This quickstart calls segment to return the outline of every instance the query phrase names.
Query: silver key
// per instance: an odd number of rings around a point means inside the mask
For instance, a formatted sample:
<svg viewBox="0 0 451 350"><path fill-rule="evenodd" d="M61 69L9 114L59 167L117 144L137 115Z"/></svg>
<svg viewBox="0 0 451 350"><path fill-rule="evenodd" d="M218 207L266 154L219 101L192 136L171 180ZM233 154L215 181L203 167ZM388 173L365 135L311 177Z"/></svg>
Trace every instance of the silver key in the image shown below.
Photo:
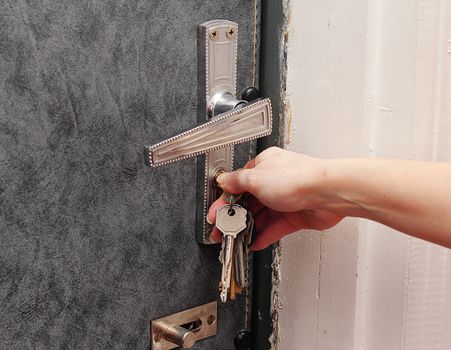
<svg viewBox="0 0 451 350"><path fill-rule="evenodd" d="M239 279L240 286L243 288L247 288L249 285L249 278L248 274L249 266L249 260L250 248L254 226L254 220L252 215L250 211L248 211L247 216L247 226L245 230L240 234L242 243L242 254L240 251L236 259L236 263L237 271L236 275L238 276L237 279ZM237 249L237 255L239 250Z"/></svg>
<svg viewBox="0 0 451 350"><path fill-rule="evenodd" d="M223 262L221 280L221 300L225 303L227 299L227 292L230 287L232 262L234 251L234 243L236 236L247 227L247 210L236 204L227 204L217 210L216 223L216 227L224 234L222 257Z"/></svg>
<svg viewBox="0 0 451 350"><path fill-rule="evenodd" d="M245 234L245 241L247 248L249 248L251 244L254 227L254 219L250 211L248 211L247 218L247 228Z"/></svg>
<svg viewBox="0 0 451 350"><path fill-rule="evenodd" d="M246 260L247 258L245 250L245 236L247 228L238 235L235 241L234 262L236 279L238 283L241 288L245 288L247 286L246 269Z"/></svg>

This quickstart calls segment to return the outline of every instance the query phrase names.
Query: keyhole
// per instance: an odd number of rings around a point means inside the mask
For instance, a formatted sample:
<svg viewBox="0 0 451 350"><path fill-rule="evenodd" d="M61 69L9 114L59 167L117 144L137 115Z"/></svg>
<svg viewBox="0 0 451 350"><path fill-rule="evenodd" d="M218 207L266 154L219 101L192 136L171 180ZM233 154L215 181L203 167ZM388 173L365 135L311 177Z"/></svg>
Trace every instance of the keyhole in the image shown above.
<svg viewBox="0 0 451 350"><path fill-rule="evenodd" d="M235 214L235 210L233 208L229 208L228 211L228 215L230 216L234 216Z"/></svg>

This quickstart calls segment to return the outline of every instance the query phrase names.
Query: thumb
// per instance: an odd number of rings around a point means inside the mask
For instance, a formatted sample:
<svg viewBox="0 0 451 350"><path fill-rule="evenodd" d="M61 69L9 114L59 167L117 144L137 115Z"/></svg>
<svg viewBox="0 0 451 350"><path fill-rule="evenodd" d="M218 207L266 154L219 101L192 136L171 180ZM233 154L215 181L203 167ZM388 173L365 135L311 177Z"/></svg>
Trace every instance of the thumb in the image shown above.
<svg viewBox="0 0 451 350"><path fill-rule="evenodd" d="M220 187L226 192L232 193L234 194L248 192L255 195L256 187L256 178L254 169L242 169L229 173L222 173L217 177L217 181Z"/></svg>

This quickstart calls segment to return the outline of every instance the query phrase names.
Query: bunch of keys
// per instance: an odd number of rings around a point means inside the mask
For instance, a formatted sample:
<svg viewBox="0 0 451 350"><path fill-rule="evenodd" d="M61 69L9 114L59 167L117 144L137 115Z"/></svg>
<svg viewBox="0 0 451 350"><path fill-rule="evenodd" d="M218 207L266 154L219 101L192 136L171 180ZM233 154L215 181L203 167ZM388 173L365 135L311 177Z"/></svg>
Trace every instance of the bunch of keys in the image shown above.
<svg viewBox="0 0 451 350"><path fill-rule="evenodd" d="M222 264L222 271L220 287L221 292L220 296L223 303L227 302L227 295L230 291L230 299L234 300L236 294L241 294L241 290L248 287L248 260L249 248L251 243L254 221L250 212L236 202L242 197L237 195L226 194L227 204L217 210L216 221L216 226L223 235L222 249L220 255L220 260Z"/></svg>

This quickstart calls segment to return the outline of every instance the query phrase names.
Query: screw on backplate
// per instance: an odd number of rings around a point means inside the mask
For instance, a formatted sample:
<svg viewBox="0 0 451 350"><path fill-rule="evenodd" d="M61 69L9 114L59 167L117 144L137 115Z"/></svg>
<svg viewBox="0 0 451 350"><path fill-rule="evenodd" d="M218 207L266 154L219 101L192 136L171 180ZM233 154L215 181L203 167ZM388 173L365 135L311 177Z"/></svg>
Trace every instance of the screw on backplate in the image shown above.
<svg viewBox="0 0 451 350"><path fill-rule="evenodd" d="M229 208L228 211L228 215L230 216L234 216L235 214L235 210L233 208Z"/></svg>
<svg viewBox="0 0 451 350"><path fill-rule="evenodd" d="M209 36L211 40L216 40L218 37L218 31L215 29L214 29L210 31Z"/></svg>
<svg viewBox="0 0 451 350"><path fill-rule="evenodd" d="M236 32L234 28L232 27L228 27L226 34L227 38L232 39L235 37Z"/></svg>

